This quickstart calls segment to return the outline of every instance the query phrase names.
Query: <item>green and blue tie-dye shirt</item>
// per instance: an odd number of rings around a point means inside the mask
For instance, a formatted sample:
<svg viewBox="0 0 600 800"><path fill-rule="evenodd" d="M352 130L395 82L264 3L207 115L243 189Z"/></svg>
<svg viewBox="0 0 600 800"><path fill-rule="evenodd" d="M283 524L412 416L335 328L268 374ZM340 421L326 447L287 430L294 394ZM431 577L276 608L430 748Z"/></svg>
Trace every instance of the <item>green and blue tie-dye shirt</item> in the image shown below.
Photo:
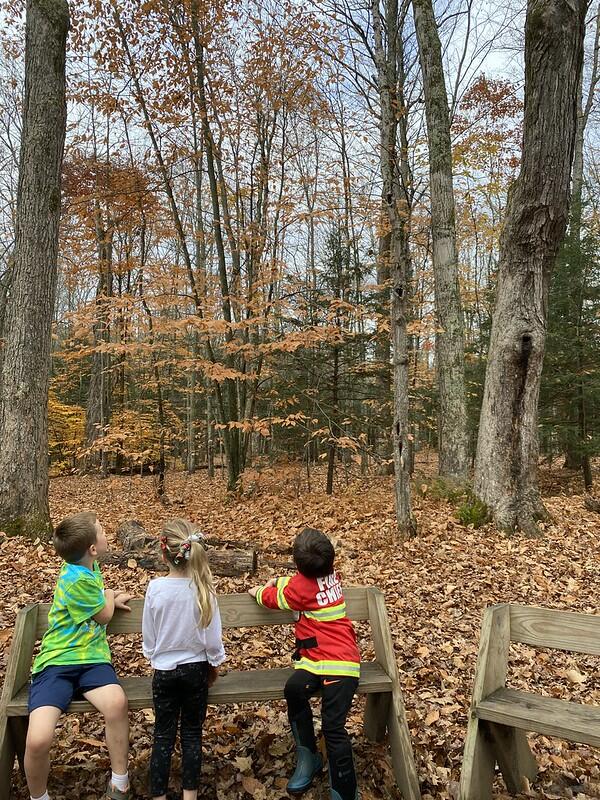
<svg viewBox="0 0 600 800"><path fill-rule="evenodd" d="M102 576L98 564L94 563L93 571L82 565L64 563L59 575L48 617L48 628L43 638L40 652L34 662L32 672L34 674L51 665L70 665L104 663L111 663L111 656L106 635L106 628L91 618L105 606L104 587Z"/></svg>

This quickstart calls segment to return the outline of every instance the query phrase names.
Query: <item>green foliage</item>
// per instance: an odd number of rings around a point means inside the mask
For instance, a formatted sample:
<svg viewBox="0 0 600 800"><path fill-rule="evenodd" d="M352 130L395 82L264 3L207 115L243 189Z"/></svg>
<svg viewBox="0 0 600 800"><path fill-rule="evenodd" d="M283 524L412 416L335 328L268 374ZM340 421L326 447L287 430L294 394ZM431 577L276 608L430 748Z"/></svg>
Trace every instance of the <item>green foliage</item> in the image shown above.
<svg viewBox="0 0 600 800"><path fill-rule="evenodd" d="M446 502L456 508L456 517L463 525L478 528L490 521L490 516L488 508L474 493L470 484L462 483L438 476L430 481L416 479L414 488L416 493L422 497L430 500Z"/></svg>
<svg viewBox="0 0 600 800"><path fill-rule="evenodd" d="M438 501L444 501L449 503L454 506L461 500L465 498L469 491L469 487L465 484L446 478L438 476L428 482L416 480L415 485L416 492L422 497Z"/></svg>
<svg viewBox="0 0 600 800"><path fill-rule="evenodd" d="M44 540L48 540L52 533L52 525L48 516L42 513L30 513L4 519L0 519L0 528L8 537L17 536L26 536L33 540L37 538Z"/></svg>
<svg viewBox="0 0 600 800"><path fill-rule="evenodd" d="M468 491L466 498L457 509L457 518L463 525L478 528L486 524L490 521L490 514L487 505L473 494L472 491Z"/></svg>
<svg viewBox="0 0 600 800"><path fill-rule="evenodd" d="M558 257L550 289L548 331L545 362L541 388L539 412L542 447L550 455L567 453L577 461L600 454L600 335L598 327L600 312L600 236L584 218L580 238L571 231L565 240Z"/></svg>

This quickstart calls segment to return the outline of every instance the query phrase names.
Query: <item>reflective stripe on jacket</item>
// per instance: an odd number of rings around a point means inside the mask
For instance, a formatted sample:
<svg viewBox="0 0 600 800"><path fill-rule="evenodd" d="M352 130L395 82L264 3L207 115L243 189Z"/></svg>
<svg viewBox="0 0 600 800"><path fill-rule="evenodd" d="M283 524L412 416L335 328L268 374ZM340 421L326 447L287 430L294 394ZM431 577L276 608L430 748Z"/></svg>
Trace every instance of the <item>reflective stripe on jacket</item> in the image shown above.
<svg viewBox="0 0 600 800"><path fill-rule="evenodd" d="M276 586L262 586L256 594L257 603L266 607L300 612L295 627L297 646L294 662L295 669L303 669L318 675L336 675L360 677L360 656L352 623L346 615L346 607L338 573L321 578L310 578L297 573L292 577L278 578Z"/></svg>

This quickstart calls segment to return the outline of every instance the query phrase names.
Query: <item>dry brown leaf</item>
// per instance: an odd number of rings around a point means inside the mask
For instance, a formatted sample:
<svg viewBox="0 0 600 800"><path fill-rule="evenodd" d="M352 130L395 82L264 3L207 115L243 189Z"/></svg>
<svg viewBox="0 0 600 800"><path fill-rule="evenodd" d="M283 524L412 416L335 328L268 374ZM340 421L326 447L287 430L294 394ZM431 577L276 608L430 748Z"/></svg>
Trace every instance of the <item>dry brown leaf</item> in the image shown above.
<svg viewBox="0 0 600 800"><path fill-rule="evenodd" d="M425 718L425 725L429 726L438 721L440 717L440 713L439 709L435 708L429 712Z"/></svg>

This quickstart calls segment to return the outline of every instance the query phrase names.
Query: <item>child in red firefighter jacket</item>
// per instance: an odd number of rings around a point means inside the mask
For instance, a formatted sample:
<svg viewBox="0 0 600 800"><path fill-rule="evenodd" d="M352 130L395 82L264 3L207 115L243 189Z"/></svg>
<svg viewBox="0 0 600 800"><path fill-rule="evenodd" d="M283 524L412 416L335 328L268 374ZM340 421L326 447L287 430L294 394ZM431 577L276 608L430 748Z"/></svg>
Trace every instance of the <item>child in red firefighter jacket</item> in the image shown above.
<svg viewBox="0 0 600 800"><path fill-rule="evenodd" d="M272 579L264 586L248 590L259 604L269 608L290 610L299 613L295 628L296 650L293 656L295 671L285 686L285 696L288 706L288 716L297 748L297 767L287 786L288 793L300 794L310 787L316 774L322 770L322 760L317 747L309 698L320 690L322 701L322 729L327 749L332 800L357 800L358 794L350 738L345 729L346 720L358 683L360 671L360 657L352 624L346 615L344 598L338 574L334 570L335 551L328 537L319 531L307 527L296 538L293 548L294 561L298 571L293 577Z"/></svg>

